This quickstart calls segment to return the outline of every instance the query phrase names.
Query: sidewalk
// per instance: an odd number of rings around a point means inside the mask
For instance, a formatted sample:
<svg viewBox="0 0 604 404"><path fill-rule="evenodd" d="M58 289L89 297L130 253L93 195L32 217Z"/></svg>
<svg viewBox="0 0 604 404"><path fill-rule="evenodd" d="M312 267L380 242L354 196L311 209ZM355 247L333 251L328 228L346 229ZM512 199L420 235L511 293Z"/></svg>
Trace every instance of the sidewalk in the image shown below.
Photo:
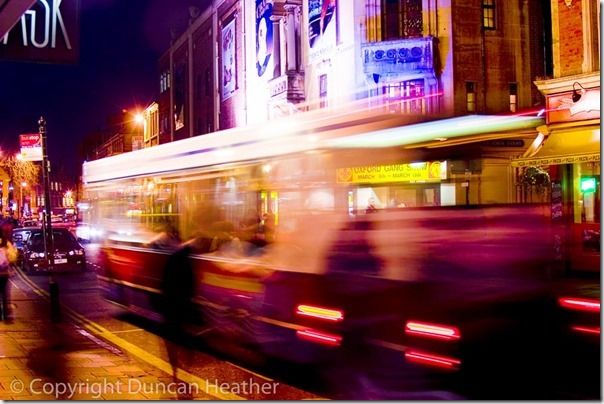
<svg viewBox="0 0 604 404"><path fill-rule="evenodd" d="M37 400L54 399L95 400L147 400L189 398L212 398L201 392L193 391L188 395L183 383L174 383L172 376L146 363L136 360L113 346L103 342L80 327L65 314L61 324L53 324L50 320L50 306L45 299L33 291L15 275L11 280L11 299L14 322L9 324L0 322L0 400Z"/></svg>

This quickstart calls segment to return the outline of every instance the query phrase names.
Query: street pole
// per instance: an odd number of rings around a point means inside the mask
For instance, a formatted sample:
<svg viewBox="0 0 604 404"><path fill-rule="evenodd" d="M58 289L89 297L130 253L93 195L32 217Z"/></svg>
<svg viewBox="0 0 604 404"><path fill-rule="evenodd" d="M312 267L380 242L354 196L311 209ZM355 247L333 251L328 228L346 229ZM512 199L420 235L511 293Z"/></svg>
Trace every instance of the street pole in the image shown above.
<svg viewBox="0 0 604 404"><path fill-rule="evenodd" d="M38 121L39 127L39 132L42 143L42 156L43 154L42 167L45 207L44 205L44 218L43 225L45 245L45 256L48 263L49 285L49 289L51 308L51 318L53 322L60 322L61 318L59 295L59 287L54 278L54 244L52 228L51 213L50 182L50 162L48 159L46 130L46 122L42 116Z"/></svg>

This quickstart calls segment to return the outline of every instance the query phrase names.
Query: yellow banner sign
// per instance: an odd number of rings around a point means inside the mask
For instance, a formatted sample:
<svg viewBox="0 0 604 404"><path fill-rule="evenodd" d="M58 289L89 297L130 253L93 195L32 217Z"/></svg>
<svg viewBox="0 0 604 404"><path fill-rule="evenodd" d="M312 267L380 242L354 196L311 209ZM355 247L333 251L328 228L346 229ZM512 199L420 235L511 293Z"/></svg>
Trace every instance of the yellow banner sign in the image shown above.
<svg viewBox="0 0 604 404"><path fill-rule="evenodd" d="M439 182L444 179L446 179L447 171L446 161L435 161L433 162L425 162L406 164L398 164L375 166L368 166L345 168L337 169L337 183L343 183L356 184L361 183L368 184L405 182L409 183L422 182Z"/></svg>

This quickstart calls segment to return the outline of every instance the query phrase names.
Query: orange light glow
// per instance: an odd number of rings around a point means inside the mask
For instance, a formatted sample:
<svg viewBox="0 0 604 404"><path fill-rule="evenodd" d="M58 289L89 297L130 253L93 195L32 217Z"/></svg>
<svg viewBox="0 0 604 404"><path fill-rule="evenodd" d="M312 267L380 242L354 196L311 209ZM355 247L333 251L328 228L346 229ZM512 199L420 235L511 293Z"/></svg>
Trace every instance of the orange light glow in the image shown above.
<svg viewBox="0 0 604 404"><path fill-rule="evenodd" d="M314 330L307 329L305 330L297 330L297 336L301 339L325 345L332 346L339 346L341 342L342 338L340 336L321 332Z"/></svg>
<svg viewBox="0 0 604 404"><path fill-rule="evenodd" d="M456 327L445 325L414 321L407 321L405 328L405 333L411 335L446 340L458 340L461 336L460 330Z"/></svg>
<svg viewBox="0 0 604 404"><path fill-rule="evenodd" d="M433 366L445 369L457 369L461 362L460 360L453 358L422 352L410 350L410 351L405 352L405 357L409 362L426 365Z"/></svg>
<svg viewBox="0 0 604 404"><path fill-rule="evenodd" d="M142 113L136 113L134 116L134 120L136 124L140 124L139 125L144 123L144 117Z"/></svg>
<svg viewBox="0 0 604 404"><path fill-rule="evenodd" d="M599 335L600 333L600 327L577 326L572 326L571 329L578 332L589 334Z"/></svg>
<svg viewBox="0 0 604 404"><path fill-rule="evenodd" d="M570 297L564 297L559 299L560 306L571 310L585 311L594 312L600 312L600 302L595 299L578 298Z"/></svg>
<svg viewBox="0 0 604 404"><path fill-rule="evenodd" d="M331 321L336 321L334 322L342 321L344 317L342 311L338 310L314 306L304 305L298 305L296 313L300 315L305 316Z"/></svg>

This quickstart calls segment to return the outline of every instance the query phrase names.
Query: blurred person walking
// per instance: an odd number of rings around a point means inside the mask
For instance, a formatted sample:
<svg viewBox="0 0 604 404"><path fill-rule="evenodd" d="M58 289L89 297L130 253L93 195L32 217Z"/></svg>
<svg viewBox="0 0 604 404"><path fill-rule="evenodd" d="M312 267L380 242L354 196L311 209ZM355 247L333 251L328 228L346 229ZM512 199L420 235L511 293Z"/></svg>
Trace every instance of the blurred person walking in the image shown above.
<svg viewBox="0 0 604 404"><path fill-rule="evenodd" d="M165 327L164 336L164 341L172 369L174 382L178 382L178 368L187 368L187 360L191 354L189 348L191 338L187 333L187 325L191 323L194 309L192 301L195 293L195 281L193 271L193 264L190 256L193 251L190 243L186 243L172 253L166 262L161 283L162 298L161 307ZM182 396L179 394L178 399L189 399L193 398L186 395Z"/></svg>
<svg viewBox="0 0 604 404"><path fill-rule="evenodd" d="M9 278L13 271L11 265L17 260L17 252L15 248L9 240L5 229L0 230L0 286L1 302L0 318L6 322L12 322L12 317L10 309L10 301Z"/></svg>

